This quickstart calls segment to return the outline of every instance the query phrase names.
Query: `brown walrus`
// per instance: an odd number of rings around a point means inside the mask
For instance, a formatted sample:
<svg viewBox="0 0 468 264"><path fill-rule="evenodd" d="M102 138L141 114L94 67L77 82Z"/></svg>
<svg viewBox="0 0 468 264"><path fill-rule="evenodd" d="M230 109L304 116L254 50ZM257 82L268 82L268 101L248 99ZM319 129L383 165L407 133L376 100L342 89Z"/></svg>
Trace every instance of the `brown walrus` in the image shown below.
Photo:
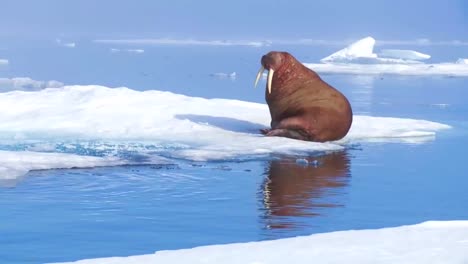
<svg viewBox="0 0 468 264"><path fill-rule="evenodd" d="M255 87L264 70L268 70L267 84L265 96L271 115L271 129L262 130L262 133L268 136L279 136L302 140L321 142L337 140L343 138L350 129L352 122L352 110L349 102L343 94L325 82L312 70L306 67L287 52L277 52L273 51L263 56L261 60L262 67L257 75Z"/></svg>

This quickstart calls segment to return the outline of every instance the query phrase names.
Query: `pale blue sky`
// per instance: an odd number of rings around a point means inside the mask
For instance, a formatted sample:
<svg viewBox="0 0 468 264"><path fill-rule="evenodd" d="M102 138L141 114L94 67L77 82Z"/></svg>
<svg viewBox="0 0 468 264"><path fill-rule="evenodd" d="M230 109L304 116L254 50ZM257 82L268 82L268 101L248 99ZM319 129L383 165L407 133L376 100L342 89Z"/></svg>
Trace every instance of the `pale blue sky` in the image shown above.
<svg viewBox="0 0 468 264"><path fill-rule="evenodd" d="M437 40L468 39L468 1L458 0L430 1L424 0L395 0L391 1L367 0L342 1L336 0L298 0L275 0L200 1L184 0L162 1L147 0L133 1L111 0L43 0L3 0L1 4L0 29L0 37L5 38L43 37L54 38L58 37L81 38L132 38L147 37L198 38L202 39L221 38L229 39L296 38L312 38L336 40L347 38L355 39L364 36L371 35L379 39L403 39L426 38Z"/></svg>

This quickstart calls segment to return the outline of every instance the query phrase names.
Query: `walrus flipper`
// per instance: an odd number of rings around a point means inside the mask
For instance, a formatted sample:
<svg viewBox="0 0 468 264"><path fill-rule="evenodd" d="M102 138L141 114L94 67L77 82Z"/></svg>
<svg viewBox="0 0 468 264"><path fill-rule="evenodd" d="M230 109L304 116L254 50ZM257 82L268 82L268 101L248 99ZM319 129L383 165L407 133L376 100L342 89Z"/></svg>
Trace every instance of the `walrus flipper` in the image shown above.
<svg viewBox="0 0 468 264"><path fill-rule="evenodd" d="M311 139L310 135L305 132L304 130L300 129L291 129L283 128L280 128L276 129L271 129L264 135L269 136L287 137L288 138L302 140L313 141L313 139Z"/></svg>

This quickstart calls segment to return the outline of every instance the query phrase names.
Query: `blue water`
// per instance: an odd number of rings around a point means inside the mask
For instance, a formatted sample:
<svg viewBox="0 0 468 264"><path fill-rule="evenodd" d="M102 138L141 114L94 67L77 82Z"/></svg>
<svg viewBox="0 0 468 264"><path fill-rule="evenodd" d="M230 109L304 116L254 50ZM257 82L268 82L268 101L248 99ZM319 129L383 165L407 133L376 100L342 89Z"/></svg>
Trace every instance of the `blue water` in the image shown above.
<svg viewBox="0 0 468 264"><path fill-rule="evenodd" d="M434 140L424 143L363 143L349 146L344 152L306 157L308 164L296 161L301 157L279 156L240 162L194 162L174 159L171 165L134 166L62 170L34 171L13 186L0 187L0 263L38 263L151 253L158 250L183 248L213 244L264 240L340 230L375 228L413 224L428 220L468 219L467 173L465 169L468 140L468 79L464 78L323 75L324 79L344 92L350 100L356 114L424 119L449 124L454 129L439 132ZM31 50L15 44L7 49L12 65L0 71L4 77L25 76L41 80L55 79L70 84L100 84L110 86L126 86L138 90L157 89L210 98L218 97L263 102L263 89L253 90L253 79L259 65L258 58L269 49L288 49L303 61L316 61L337 47L204 48L147 47L143 55L110 53L107 46L88 44L75 49L58 48L43 44ZM237 72L236 80L214 78L209 75L218 72L230 73ZM436 51L441 61L455 60L455 54Z"/></svg>

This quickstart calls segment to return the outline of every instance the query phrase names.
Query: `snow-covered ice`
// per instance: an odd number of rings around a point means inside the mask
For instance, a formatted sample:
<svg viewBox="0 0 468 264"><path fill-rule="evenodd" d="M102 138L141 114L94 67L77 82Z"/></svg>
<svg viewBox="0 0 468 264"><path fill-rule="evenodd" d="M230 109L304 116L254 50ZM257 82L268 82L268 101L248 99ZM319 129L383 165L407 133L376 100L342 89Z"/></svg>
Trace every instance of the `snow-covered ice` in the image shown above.
<svg viewBox="0 0 468 264"><path fill-rule="evenodd" d="M261 47L268 46L272 43L268 41L246 41L224 40L209 40L187 39L158 38L155 39L98 39L94 40L95 43L112 44L142 45L160 45L193 46L240 46Z"/></svg>
<svg viewBox="0 0 468 264"><path fill-rule="evenodd" d="M369 64L347 63L340 64L304 63L305 66L319 73L326 74L344 74L367 75L383 75L387 74L394 75L423 76L446 76L463 77L468 76L468 64L449 63L427 64L422 63L418 64Z"/></svg>
<svg viewBox="0 0 468 264"><path fill-rule="evenodd" d="M209 75L218 79L228 79L235 80L237 77L237 73L235 72L228 73L218 72L219 73L214 73Z"/></svg>
<svg viewBox="0 0 468 264"><path fill-rule="evenodd" d="M456 62L434 63L427 64L421 61L429 58L432 56L420 52L411 50L385 49L377 53L374 52L375 39L371 37L366 37L330 55L322 59L320 63L303 63L308 67L319 73L348 74L380 75L385 74L405 75L446 76L468 76L468 65L464 59L460 59Z"/></svg>
<svg viewBox="0 0 468 264"><path fill-rule="evenodd" d="M65 85L61 82L53 80L49 81L40 81L34 80L28 77L17 77L15 78L0 78L0 92L12 91L15 90L30 91L34 91L41 90L47 88L57 88Z"/></svg>
<svg viewBox="0 0 468 264"><path fill-rule="evenodd" d="M93 167L102 166L113 166L126 164L124 163L126 162L115 157L100 157L82 156L70 154L56 153L45 153L26 151L0 151L0 180L15 179L22 176L31 170L56 169Z"/></svg>
<svg viewBox="0 0 468 264"><path fill-rule="evenodd" d="M459 59L458 59L456 63L459 64L467 64L468 66L468 59L461 58Z"/></svg>
<svg viewBox="0 0 468 264"><path fill-rule="evenodd" d="M348 135L338 142L319 143L294 140L276 137L266 137L260 134L258 130L269 126L270 117L267 105L243 101L222 99L206 99L153 90L141 92L125 88L109 88L101 86L66 86L62 88L49 88L34 92L14 91L0 94L0 142L49 142L45 145L32 145L25 149L30 151L63 152L64 143L71 141L87 144L92 141L101 150L99 156L115 156L121 149L130 148L140 154L199 161L233 159L248 159L262 157L273 154L303 155L340 150L348 143L379 140L384 142L420 140L432 140L436 132L450 127L443 124L422 120L383 117L355 116L353 125ZM13 170L23 166L16 161L13 166L2 160L2 166ZM49 168L58 168L56 164L51 161ZM8 173L4 169L0 176L4 178L13 176L2 176ZM11 147L9 143L2 144Z"/></svg>
<svg viewBox="0 0 468 264"><path fill-rule="evenodd" d="M347 47L332 54L320 60L325 63L339 62L343 62L343 63L351 61L362 58L377 58L377 54L374 53L373 50L375 43L375 39L371 37L367 37L351 44Z"/></svg>
<svg viewBox="0 0 468 264"><path fill-rule="evenodd" d="M415 51L411 50L390 49L384 49L379 52L379 56L381 56L389 58L399 59L416 60L426 60L431 58L431 56L430 55Z"/></svg>
<svg viewBox="0 0 468 264"><path fill-rule="evenodd" d="M124 264L169 263L173 264L184 263L213 263L238 264L315 263L383 263L410 263L414 264L445 263L449 264L468 263L468 221L430 221L415 225L371 230L354 230L326 233L300 237L258 242L205 246L188 249L165 251L159 251L153 254L124 257L114 257L84 260L72 262L76 264Z"/></svg>
<svg viewBox="0 0 468 264"><path fill-rule="evenodd" d="M122 49L112 48L111 47L110 52L114 53L118 53L123 52L135 54L142 54L146 51L142 49Z"/></svg>

